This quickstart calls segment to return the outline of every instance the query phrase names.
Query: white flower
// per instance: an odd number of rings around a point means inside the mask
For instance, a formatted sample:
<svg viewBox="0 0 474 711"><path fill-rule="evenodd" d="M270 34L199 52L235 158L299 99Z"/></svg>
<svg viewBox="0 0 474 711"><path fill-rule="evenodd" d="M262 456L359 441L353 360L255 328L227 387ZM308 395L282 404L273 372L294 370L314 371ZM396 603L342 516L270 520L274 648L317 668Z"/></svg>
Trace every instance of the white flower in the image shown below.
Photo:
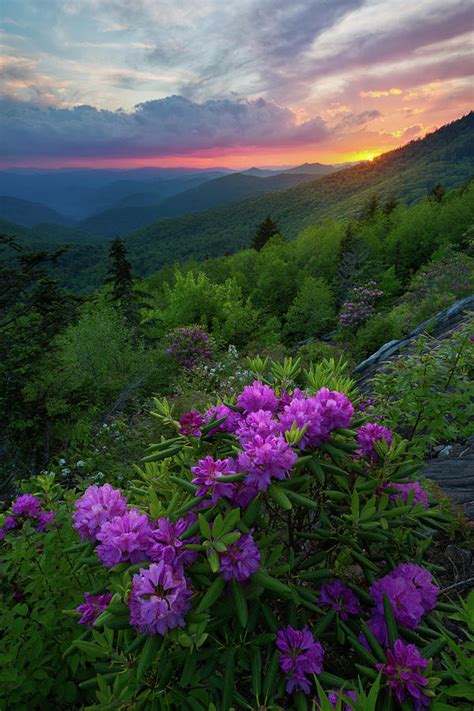
<svg viewBox="0 0 474 711"><path fill-rule="evenodd" d="M61 471L61 475L63 476L67 476L70 472L70 469L68 468L63 468Z"/></svg>
<svg viewBox="0 0 474 711"><path fill-rule="evenodd" d="M109 429L109 425L107 423L103 423L103 426L102 424L103 429Z"/></svg>
<svg viewBox="0 0 474 711"><path fill-rule="evenodd" d="M66 462L66 460L64 459L60 459L59 461L59 465L61 466L65 464Z"/></svg>
<svg viewBox="0 0 474 711"><path fill-rule="evenodd" d="M76 467L78 467L80 468L85 466L87 464L82 460L80 460L76 462Z"/></svg>

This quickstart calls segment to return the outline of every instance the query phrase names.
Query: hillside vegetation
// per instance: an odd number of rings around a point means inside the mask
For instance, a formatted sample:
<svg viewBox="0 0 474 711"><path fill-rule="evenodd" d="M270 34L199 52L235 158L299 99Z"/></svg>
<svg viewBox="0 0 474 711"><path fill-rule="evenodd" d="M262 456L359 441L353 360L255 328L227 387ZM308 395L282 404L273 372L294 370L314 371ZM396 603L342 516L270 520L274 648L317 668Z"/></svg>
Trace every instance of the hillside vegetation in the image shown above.
<svg viewBox="0 0 474 711"><path fill-rule="evenodd" d="M249 245L256 224L269 213L276 220L285 238L292 239L303 229L326 218L346 219L357 215L363 203L376 192L383 200L392 195L406 203L410 204L420 199L440 180L447 187L457 186L470 178L474 171L474 112L420 140L414 141L401 148L382 155L370 162L363 163L285 190L250 199L224 207L172 220L163 220L137 231L126 238L138 270L143 274L150 273L166 263L191 257L201 259L208 256L236 251Z"/></svg>

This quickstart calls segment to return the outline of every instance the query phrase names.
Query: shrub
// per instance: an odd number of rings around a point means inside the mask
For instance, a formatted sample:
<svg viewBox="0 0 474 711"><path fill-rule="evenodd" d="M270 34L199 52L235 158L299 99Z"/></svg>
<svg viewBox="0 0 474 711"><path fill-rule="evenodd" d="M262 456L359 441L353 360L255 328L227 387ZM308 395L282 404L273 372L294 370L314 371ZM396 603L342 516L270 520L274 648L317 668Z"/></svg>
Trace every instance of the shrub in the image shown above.
<svg viewBox="0 0 474 711"><path fill-rule="evenodd" d="M304 338L317 336L325 331L335 318L335 307L334 298L325 279L308 276L304 280L286 315L285 333L293 341L300 340Z"/></svg>
<svg viewBox="0 0 474 711"><path fill-rule="evenodd" d="M472 378L472 368L474 348L472 338L473 323L471 318L451 336L434 347L427 335L418 339L413 353L392 363L381 373L376 376L373 385L374 398L389 426L397 429L410 439L414 439L423 448L433 444L458 440L470 435L472 428L470 422L473 411L474 388Z"/></svg>
<svg viewBox="0 0 474 711"><path fill-rule="evenodd" d="M367 357L378 350L382 345L389 341L401 338L403 334L403 324L393 312L388 314L379 314L370 319L360 327L355 335L351 350L355 359L359 361Z"/></svg>
<svg viewBox="0 0 474 711"><path fill-rule="evenodd" d="M127 492L129 510L111 519L120 499L119 493L107 488L89 490L76 507L73 524L85 539L77 551L79 571L96 571L98 560L89 553L95 548L108 580L95 594L107 595L85 610L79 593L75 603L93 624L72 648L81 650L85 670L95 664L97 675L81 685L93 708L221 709L266 707L298 709L317 704L328 710L341 694L355 711L374 711L413 702L427 706L434 695L443 703L454 687L448 674L437 678L432 664L447 668L439 653L448 640L435 570L423 560L434 532L450 523L411 479L422 464L414 459L409 446L363 413L355 414L353 405L345 393L318 388L326 366L308 370L307 391L281 389L298 376L299 364L289 359L283 364L273 364L264 377L272 386L257 381L243 390L233 405L220 404L203 413L188 413L186 434L166 401L155 401L155 414L172 436L152 445ZM336 378L347 391L354 391L341 363ZM459 708L469 708L469 697L457 688ZM398 674L401 667L410 669L410 683ZM254 369L266 371L264 362L255 358Z"/></svg>

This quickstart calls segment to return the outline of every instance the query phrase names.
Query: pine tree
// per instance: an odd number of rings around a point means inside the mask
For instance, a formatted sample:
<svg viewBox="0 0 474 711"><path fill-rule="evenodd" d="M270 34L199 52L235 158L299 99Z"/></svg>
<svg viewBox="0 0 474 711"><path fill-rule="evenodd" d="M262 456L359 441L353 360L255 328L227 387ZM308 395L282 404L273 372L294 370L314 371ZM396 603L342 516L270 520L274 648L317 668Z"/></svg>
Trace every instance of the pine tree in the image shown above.
<svg viewBox="0 0 474 711"><path fill-rule="evenodd" d="M111 261L111 265L107 272L105 282L111 285L111 296L112 300L119 303L122 307L128 304L133 300L134 282L132 272L131 265L127 258L128 254L127 249L122 239L116 238L111 244L109 251L109 257Z"/></svg>
<svg viewBox="0 0 474 711"><path fill-rule="evenodd" d="M109 251L109 256L111 264L106 276L105 283L111 286L110 298L115 304L136 336L139 324L139 310L142 308L149 308L146 294L136 288L131 265L128 259L128 251L122 239L116 238L111 244Z"/></svg>
<svg viewBox="0 0 474 711"><path fill-rule="evenodd" d="M357 276L368 257L368 250L361 237L357 233L353 223L349 223L339 246L339 259L336 290L339 303L343 301L350 290L355 284Z"/></svg>
<svg viewBox="0 0 474 711"><path fill-rule="evenodd" d="M384 204L382 210L385 215L388 216L395 210L398 205L398 201L395 196L391 195L387 199Z"/></svg>
<svg viewBox="0 0 474 711"><path fill-rule="evenodd" d="M433 202L442 203L444 199L446 192L444 185L439 181L432 189L429 194L429 197Z"/></svg>
<svg viewBox="0 0 474 711"><path fill-rule="evenodd" d="M375 218L379 209L380 205L379 198L377 194L373 194L367 201L362 210L359 219L363 222L372 222Z"/></svg>
<svg viewBox="0 0 474 711"><path fill-rule="evenodd" d="M277 223L272 219L270 215L266 215L268 216L260 223L256 227L256 231L251 243L251 247L257 251L260 251L269 240L276 235L279 234L279 229Z"/></svg>

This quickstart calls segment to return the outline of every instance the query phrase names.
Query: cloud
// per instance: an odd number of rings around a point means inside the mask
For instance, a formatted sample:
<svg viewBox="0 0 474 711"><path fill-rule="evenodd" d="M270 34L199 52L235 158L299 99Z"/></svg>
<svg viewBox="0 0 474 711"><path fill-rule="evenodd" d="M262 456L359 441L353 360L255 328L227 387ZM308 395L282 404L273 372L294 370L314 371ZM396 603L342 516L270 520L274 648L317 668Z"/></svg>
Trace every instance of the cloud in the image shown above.
<svg viewBox="0 0 474 711"><path fill-rule="evenodd" d="M318 115L298 125L294 112L264 99L209 101L198 104L178 95L164 99L150 101L138 104L133 112L98 110L91 106L85 105L72 108L41 107L10 100L4 102L0 125L4 141L4 157L12 159L67 156L86 157L143 157L204 151L218 147L247 146L303 145L317 144L331 133L325 122Z"/></svg>

